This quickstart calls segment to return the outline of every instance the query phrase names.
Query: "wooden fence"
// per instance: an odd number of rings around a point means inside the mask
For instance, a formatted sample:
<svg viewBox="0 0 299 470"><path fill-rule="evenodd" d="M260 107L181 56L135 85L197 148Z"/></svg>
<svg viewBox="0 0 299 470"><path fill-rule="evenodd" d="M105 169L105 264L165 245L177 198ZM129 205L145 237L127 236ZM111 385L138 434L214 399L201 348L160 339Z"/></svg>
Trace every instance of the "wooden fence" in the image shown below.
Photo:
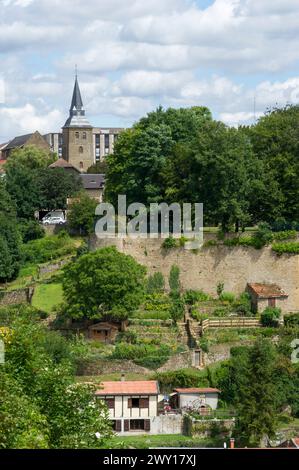
<svg viewBox="0 0 299 470"><path fill-rule="evenodd" d="M202 332L209 328L254 328L262 326L259 320L254 318L248 318L238 317L240 318L226 319L228 318L216 319L206 319L201 322L201 326Z"/></svg>

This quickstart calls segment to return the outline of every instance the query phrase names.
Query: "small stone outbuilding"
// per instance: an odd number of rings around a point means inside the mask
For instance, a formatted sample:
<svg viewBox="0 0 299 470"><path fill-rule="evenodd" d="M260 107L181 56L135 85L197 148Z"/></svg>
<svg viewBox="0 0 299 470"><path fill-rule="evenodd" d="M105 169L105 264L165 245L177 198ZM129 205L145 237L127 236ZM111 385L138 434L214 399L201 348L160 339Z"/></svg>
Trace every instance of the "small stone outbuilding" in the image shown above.
<svg viewBox="0 0 299 470"><path fill-rule="evenodd" d="M117 336L120 331L125 331L126 326L126 322L100 322L89 326L88 331L88 336L90 339L97 340L101 341L101 342L109 344L114 342Z"/></svg>
<svg viewBox="0 0 299 470"><path fill-rule="evenodd" d="M286 309L285 302L288 296L283 290L283 289L276 284L256 283L247 283L247 291L251 297L252 310L257 313L262 313L266 307L277 307L281 309L282 313L287 313Z"/></svg>

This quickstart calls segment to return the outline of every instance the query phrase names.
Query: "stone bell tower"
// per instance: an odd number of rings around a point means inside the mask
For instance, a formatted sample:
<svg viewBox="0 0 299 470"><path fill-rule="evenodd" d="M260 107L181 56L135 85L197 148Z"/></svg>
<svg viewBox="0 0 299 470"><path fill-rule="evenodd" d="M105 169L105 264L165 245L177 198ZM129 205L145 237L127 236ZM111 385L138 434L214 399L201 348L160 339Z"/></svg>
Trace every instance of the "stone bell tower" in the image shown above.
<svg viewBox="0 0 299 470"><path fill-rule="evenodd" d="M63 149L62 154L63 158L77 168L82 172L86 172L89 167L94 164L93 139L93 128L86 118L77 77L77 73L76 76L71 105L69 112L69 117L62 129L63 133Z"/></svg>

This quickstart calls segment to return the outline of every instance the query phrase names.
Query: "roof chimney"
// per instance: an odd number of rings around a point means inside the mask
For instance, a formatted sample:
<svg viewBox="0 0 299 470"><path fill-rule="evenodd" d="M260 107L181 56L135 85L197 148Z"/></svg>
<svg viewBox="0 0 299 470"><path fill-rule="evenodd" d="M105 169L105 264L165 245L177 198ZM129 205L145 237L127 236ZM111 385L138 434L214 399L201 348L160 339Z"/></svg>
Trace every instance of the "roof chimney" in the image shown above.
<svg viewBox="0 0 299 470"><path fill-rule="evenodd" d="M230 448L233 449L234 449L235 445L235 440L236 439L232 438L230 440Z"/></svg>
<svg viewBox="0 0 299 470"><path fill-rule="evenodd" d="M125 380L125 375L123 372L121 375L121 381L124 382Z"/></svg>

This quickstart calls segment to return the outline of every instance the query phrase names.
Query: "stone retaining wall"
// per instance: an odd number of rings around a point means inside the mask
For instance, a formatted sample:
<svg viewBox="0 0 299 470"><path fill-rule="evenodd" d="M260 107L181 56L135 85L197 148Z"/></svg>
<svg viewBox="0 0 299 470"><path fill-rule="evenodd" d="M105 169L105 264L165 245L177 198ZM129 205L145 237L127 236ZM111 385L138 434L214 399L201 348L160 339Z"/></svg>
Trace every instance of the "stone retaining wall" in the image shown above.
<svg viewBox="0 0 299 470"><path fill-rule="evenodd" d="M31 288L26 288L15 290L8 291L0 290L0 306L4 306L15 305L19 304L28 303L30 304L34 293L34 288L30 287Z"/></svg>

